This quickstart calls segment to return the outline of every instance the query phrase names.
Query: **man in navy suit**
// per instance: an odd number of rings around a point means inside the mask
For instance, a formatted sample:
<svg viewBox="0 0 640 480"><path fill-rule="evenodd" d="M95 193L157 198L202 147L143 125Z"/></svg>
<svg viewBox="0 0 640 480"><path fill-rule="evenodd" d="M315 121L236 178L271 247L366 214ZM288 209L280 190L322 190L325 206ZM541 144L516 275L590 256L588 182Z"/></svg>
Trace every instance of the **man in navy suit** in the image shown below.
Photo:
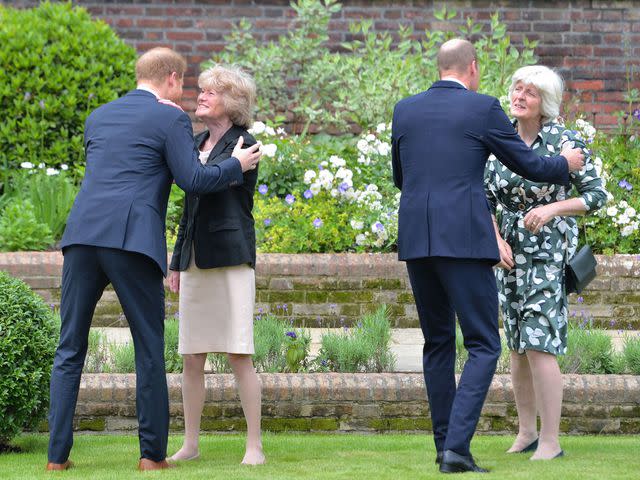
<svg viewBox="0 0 640 480"><path fill-rule="evenodd" d="M164 358L164 293L163 278L167 269L165 221L169 192L173 181L187 192L212 193L243 182L243 172L256 167L260 154L258 145L242 150L242 136L229 158L215 165L205 167L198 161L190 119L174 102L180 101L186 63L183 57L168 48L156 48L142 55L136 63L137 88L126 95L95 110L86 120L84 141L86 157L85 176L69 217L61 245L64 256L62 282L60 343L56 352L51 380L49 425L50 435L47 470L65 470L71 465L68 459L72 444L73 419L92 317L97 303L107 285L112 283L129 324L135 348L137 413L139 424L140 455L139 470L154 470L170 467L166 460L169 419L168 398Z"/></svg>
<svg viewBox="0 0 640 480"><path fill-rule="evenodd" d="M536 156L519 138L496 98L476 93L479 77L475 48L467 40L456 39L443 43L437 58L440 77L427 91L400 101L395 107L392 126L392 160L394 183L401 191L398 240L399 259L406 262L424 338L423 366L440 472L448 473L470 471L487 472L475 464L469 447L501 350L497 320L498 310L497 287L491 266L499 262L510 263L508 252L499 252L490 212L483 188L483 174L488 155L492 153L511 170L533 180L567 184L569 172L582 168L584 158L578 149L564 149L561 156L545 158ZM455 317L456 313L469 355L456 390L454 370L455 358Z"/></svg>

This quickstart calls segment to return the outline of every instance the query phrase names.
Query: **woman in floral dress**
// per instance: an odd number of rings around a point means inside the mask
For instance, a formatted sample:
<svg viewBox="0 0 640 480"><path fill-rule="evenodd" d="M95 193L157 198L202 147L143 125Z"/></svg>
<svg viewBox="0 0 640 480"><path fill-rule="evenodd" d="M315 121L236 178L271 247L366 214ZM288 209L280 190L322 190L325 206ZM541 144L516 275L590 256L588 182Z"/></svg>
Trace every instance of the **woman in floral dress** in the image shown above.
<svg viewBox="0 0 640 480"><path fill-rule="evenodd" d="M509 90L510 109L518 135L539 155L556 155L566 141L582 147L585 153L585 165L582 170L570 174L571 187L530 181L514 173L493 158L488 162L485 175L485 185L494 220L501 257L497 277L504 329L511 355L511 372L519 423L519 432L509 452L534 452L532 459L552 459L563 455L558 436L561 413L563 383L556 356L566 353L568 312L564 273L566 263L576 252L579 234L575 216L593 212L606 204L607 194L583 140L577 133L566 129L557 120L562 99L563 81L555 72L545 66L526 66L514 72ZM536 419L538 411L541 418L541 430L538 438ZM496 209L500 212L496 222Z"/></svg>

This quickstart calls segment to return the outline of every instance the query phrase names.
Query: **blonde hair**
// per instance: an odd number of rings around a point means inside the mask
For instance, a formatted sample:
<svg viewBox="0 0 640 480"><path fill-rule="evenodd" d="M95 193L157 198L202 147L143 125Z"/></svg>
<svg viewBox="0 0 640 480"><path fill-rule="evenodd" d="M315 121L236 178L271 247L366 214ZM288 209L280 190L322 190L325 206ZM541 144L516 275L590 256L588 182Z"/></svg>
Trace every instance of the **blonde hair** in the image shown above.
<svg viewBox="0 0 640 480"><path fill-rule="evenodd" d="M203 71L198 78L198 86L203 89L212 90L221 95L224 108L226 113L234 124L247 129L251 127L253 118L253 113L256 97L256 86L253 78L239 67L235 66L216 65Z"/></svg>
<svg viewBox="0 0 640 480"><path fill-rule="evenodd" d="M135 69L136 73L136 78L138 82L144 80L149 81L154 84L160 84L170 75L175 72L182 78L187 68L187 63L184 57L171 49L163 47L158 47L150 50L140 56L136 63Z"/></svg>
<svg viewBox="0 0 640 480"><path fill-rule="evenodd" d="M548 67L540 65L520 67L512 76L512 80L508 91L510 99L516 83L521 82L526 85L533 85L539 91L541 98L540 110L543 124L556 119L559 116L564 86L564 83L560 75Z"/></svg>

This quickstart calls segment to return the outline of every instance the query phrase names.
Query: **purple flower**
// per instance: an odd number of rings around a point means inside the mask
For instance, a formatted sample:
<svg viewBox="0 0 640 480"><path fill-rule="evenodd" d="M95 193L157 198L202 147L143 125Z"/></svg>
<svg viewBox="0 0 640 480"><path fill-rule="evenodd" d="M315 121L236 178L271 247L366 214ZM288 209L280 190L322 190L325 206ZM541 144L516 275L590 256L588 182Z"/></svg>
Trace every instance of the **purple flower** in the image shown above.
<svg viewBox="0 0 640 480"><path fill-rule="evenodd" d="M640 121L640 109L635 109L633 113L633 117L634 117L638 120Z"/></svg>
<svg viewBox="0 0 640 480"><path fill-rule="evenodd" d="M290 194L288 194L285 198L285 202L290 205L291 205L295 202L295 198L294 195Z"/></svg>
<svg viewBox="0 0 640 480"><path fill-rule="evenodd" d="M287 336L295 340L297 337L296 333L293 331L288 331L287 333L286 331L286 336Z"/></svg>
<svg viewBox="0 0 640 480"><path fill-rule="evenodd" d="M581 296L580 295L577 299L578 304L579 303L583 303L584 301L583 297ZM584 311L581 312L584 313Z"/></svg>
<svg viewBox="0 0 640 480"><path fill-rule="evenodd" d="M263 184L259 186L258 191L261 195L265 195L268 191L268 189L267 185Z"/></svg>
<svg viewBox="0 0 640 480"><path fill-rule="evenodd" d="M26 93L25 91L24 97L24 101L28 101L30 100L32 96L31 92L27 91Z"/></svg>
<svg viewBox="0 0 640 480"><path fill-rule="evenodd" d="M634 188L633 187L625 178L618 183L619 187L623 188L629 191L630 191Z"/></svg>
<svg viewBox="0 0 640 480"><path fill-rule="evenodd" d="M313 197L313 194L311 190L307 189L304 193L303 195L305 199L309 199Z"/></svg>
<svg viewBox="0 0 640 480"><path fill-rule="evenodd" d="M346 182L342 182L339 186L338 188L340 192L344 193L345 192L349 189L349 184Z"/></svg>
<svg viewBox="0 0 640 480"><path fill-rule="evenodd" d="M384 231L384 227L382 223L378 222L376 222L373 226L374 230L378 232L380 232Z"/></svg>
<svg viewBox="0 0 640 480"><path fill-rule="evenodd" d="M40 100L39 103L40 108L43 109L45 108L45 102L44 100Z"/></svg>
<svg viewBox="0 0 640 480"><path fill-rule="evenodd" d="M316 228L320 228L323 224L323 221L319 218L315 218L313 222L313 226Z"/></svg>
<svg viewBox="0 0 640 480"><path fill-rule="evenodd" d="M271 224L271 220L270 218L266 218L265 220L264 218L264 222L263 220L265 226L270 226Z"/></svg>

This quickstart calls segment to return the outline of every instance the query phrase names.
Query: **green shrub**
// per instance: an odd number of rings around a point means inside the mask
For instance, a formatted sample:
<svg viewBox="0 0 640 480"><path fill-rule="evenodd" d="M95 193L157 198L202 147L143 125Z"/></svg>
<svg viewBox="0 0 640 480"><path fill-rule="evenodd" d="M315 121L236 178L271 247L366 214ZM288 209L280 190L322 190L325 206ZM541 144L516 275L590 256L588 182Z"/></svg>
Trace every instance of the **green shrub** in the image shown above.
<svg viewBox="0 0 640 480"><path fill-rule="evenodd" d="M135 350L133 342L128 342L124 343L111 343L109 347L109 353L110 361L103 371L107 373L134 373L136 369L135 364Z"/></svg>
<svg viewBox="0 0 640 480"><path fill-rule="evenodd" d="M178 353L179 331L179 322L177 318L165 320L165 330L164 334L165 344L165 367L167 373L182 373L183 367L182 356Z"/></svg>
<svg viewBox="0 0 640 480"><path fill-rule="evenodd" d="M287 322L272 315L266 315L258 318L254 323L254 343L255 353L253 358L255 367L258 371L272 373L285 371L286 365L284 350L286 339L285 333L289 328Z"/></svg>
<svg viewBox="0 0 640 480"><path fill-rule="evenodd" d="M88 339L88 345L87 354L83 371L87 373L102 373L109 370L109 355L111 350L107 342L106 336L102 331L95 329L90 329Z"/></svg>
<svg viewBox="0 0 640 480"><path fill-rule="evenodd" d="M353 22L350 27L354 40L341 44L342 52L335 52L329 49L328 23L332 15L340 11L341 5L332 0L298 0L290 3L297 16L288 33L267 44L258 41L252 34L250 23L242 21L226 39L227 43L224 51L215 57L215 61L240 64L254 75L258 88L258 109L260 115L272 117L275 113L292 118L296 128L305 134L313 123L322 131L346 130L352 122L365 130L374 128L378 123L390 121L394 104L402 98L426 90L437 77L436 54L442 41L455 36L472 36L479 39L475 42L481 67L481 91L498 97L504 95L511 74L516 68L533 63L535 42L524 41L524 48L521 52L511 45L505 25L500 22L497 13L491 17L490 33L484 34L480 25L475 25L469 17L464 27L445 30L427 30L422 38L415 39L413 30L401 26L393 34L399 35L399 42L394 42L392 32L373 33L371 29L372 21ZM457 16L455 11L444 8L433 14L442 25Z"/></svg>
<svg viewBox="0 0 640 480"><path fill-rule="evenodd" d="M19 200L15 202L9 202L0 214L0 251L31 251L44 250L52 244L54 240L49 227L45 224L38 221L35 214L35 210L31 202L27 200Z"/></svg>
<svg viewBox="0 0 640 480"><path fill-rule="evenodd" d="M23 282L9 276L6 272L0 271L0 419L0 445L5 445L23 429L35 427L44 416L48 405L50 376L58 334L55 328L55 320L51 309Z"/></svg>
<svg viewBox="0 0 640 480"><path fill-rule="evenodd" d="M212 373L233 373L226 353L209 353L207 356Z"/></svg>
<svg viewBox="0 0 640 480"><path fill-rule="evenodd" d="M88 113L100 105L115 99L135 87L134 68L136 53L134 49L123 42L105 22L92 19L86 10L68 3L44 3L33 9L17 9L0 5L0 110L3 114L0 131L0 172L17 169L23 161L58 168L62 163L74 168L84 165L83 136L84 122ZM3 176L0 183L7 181Z"/></svg>
<svg viewBox="0 0 640 480"><path fill-rule="evenodd" d="M611 336L605 332L589 328L572 327L571 324L568 333L568 345L566 354L558 357L558 362L563 373L596 374L621 373L616 371L619 366L619 362L615 362Z"/></svg>
<svg viewBox="0 0 640 480"><path fill-rule="evenodd" d="M322 335L320 351L316 361L321 370L326 370L340 372L375 372L392 371L395 364L395 358L389 347L391 335L390 328L386 306L382 306L374 313L366 315L358 325L351 329L345 328L343 333L330 332Z"/></svg>
<svg viewBox="0 0 640 480"><path fill-rule="evenodd" d="M640 375L640 337L638 336L633 337L627 336L624 342L623 356L625 361L626 368L631 374L636 375Z"/></svg>

